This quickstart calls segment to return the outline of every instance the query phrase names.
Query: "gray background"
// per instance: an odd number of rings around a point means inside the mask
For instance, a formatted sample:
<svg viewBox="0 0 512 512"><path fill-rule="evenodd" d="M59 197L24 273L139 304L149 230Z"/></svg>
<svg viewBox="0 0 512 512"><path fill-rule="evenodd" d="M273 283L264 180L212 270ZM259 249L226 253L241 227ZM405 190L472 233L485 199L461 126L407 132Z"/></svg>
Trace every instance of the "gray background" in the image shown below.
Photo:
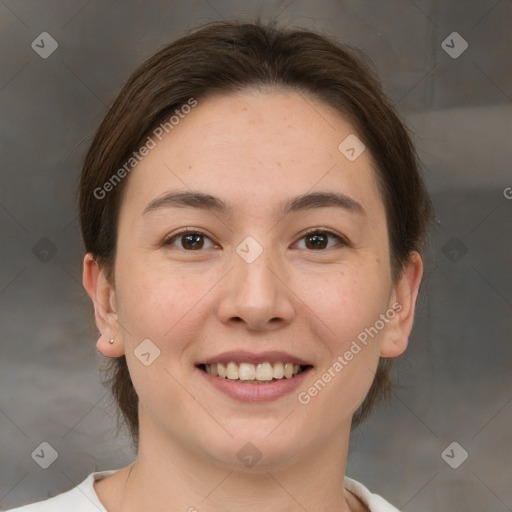
<svg viewBox="0 0 512 512"><path fill-rule="evenodd" d="M6 509L59 493L79 483L92 471L118 468L134 460L126 435L115 437L115 421L107 390L101 385L92 305L81 284L82 250L73 195L86 149L111 100L134 68L159 48L201 22L228 16L258 14L331 34L365 51L374 63L386 89L413 132L436 209L437 220L431 236L426 273L409 348L393 370L398 385L390 404L379 409L353 436L347 472L404 511L512 511L511 438L512 401L511 368L512 247L510 242L512 203L503 192L512 185L510 169L512 76L510 67L512 3L508 1L300 1L234 2L218 0L186 2L154 1L26 1L0 0L1 45L0 50L0 230L0 365L0 508ZM48 31L60 46L48 59L42 59L30 46L40 33ZM44 471L30 455L45 440L58 451L58 460ZM468 452L467 461L453 470L440 455L454 440ZM454 30L468 42L469 48L455 60L440 45Z"/></svg>

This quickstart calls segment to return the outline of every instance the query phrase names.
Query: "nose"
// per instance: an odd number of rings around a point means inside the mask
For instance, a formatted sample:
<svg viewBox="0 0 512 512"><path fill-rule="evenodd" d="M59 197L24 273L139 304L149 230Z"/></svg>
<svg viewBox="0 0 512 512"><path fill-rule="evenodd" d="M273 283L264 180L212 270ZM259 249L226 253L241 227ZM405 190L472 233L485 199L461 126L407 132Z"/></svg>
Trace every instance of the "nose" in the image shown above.
<svg viewBox="0 0 512 512"><path fill-rule="evenodd" d="M224 289L218 312L219 318L223 323L244 324L246 329L257 331L265 331L277 329L289 324L295 316L295 309L292 298L294 294L286 283L287 277L284 267L277 264L268 251L264 251L253 263L248 263L242 259L235 260L235 267L224 284Z"/></svg>

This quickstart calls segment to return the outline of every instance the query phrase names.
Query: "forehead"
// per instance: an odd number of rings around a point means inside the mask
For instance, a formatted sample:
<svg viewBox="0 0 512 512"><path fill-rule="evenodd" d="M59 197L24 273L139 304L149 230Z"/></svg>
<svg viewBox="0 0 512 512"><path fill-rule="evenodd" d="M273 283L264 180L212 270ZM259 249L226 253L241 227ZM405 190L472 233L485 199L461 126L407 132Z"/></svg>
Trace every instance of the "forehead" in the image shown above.
<svg viewBox="0 0 512 512"><path fill-rule="evenodd" d="M241 209L258 207L261 211L270 207L271 201L318 190L336 190L350 195L368 210L383 210L370 155L366 149L355 161L350 161L337 147L348 137L357 136L355 128L334 109L311 96L291 91L263 92L248 90L233 94L212 96L202 100L169 131L131 172L123 201L140 214L149 202L166 191L191 189L204 191L219 197L228 198L229 203Z"/></svg>

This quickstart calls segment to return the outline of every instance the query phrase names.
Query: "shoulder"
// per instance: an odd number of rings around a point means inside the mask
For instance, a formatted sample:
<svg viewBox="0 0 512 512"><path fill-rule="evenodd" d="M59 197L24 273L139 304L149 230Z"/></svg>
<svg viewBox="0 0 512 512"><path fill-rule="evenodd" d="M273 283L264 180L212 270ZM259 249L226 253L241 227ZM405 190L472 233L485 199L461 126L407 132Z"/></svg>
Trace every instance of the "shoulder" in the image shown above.
<svg viewBox="0 0 512 512"><path fill-rule="evenodd" d="M74 512L107 512L101 503L94 489L94 481L98 480L116 472L117 470L108 470L110 471L93 472L77 486L56 496L47 499L5 511L6 512L69 512L70 509Z"/></svg>
<svg viewBox="0 0 512 512"><path fill-rule="evenodd" d="M344 487L349 491L360 499L370 512L398 512L400 511L380 496L369 491L364 485L357 481L346 476L344 477Z"/></svg>

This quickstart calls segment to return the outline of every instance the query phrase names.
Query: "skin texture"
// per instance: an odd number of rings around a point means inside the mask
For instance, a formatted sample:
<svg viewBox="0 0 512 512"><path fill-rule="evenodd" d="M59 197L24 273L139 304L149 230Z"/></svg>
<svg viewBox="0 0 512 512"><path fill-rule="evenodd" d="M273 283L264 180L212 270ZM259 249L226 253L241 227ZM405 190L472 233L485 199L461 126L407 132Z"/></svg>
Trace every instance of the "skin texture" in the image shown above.
<svg viewBox="0 0 512 512"><path fill-rule="evenodd" d="M128 480L128 467L94 485L108 512L154 510L223 510L260 511L262 499L269 510L353 511L366 509L342 487L352 416L368 392L380 356L397 357L406 349L413 321L415 303L423 269L421 257L414 252L400 282L392 283L385 211L368 149L351 162L337 149L341 141L356 131L341 115L313 97L286 90L264 92L249 90L227 96L217 95L202 101L160 142L130 174L121 207L114 283L109 283L89 253L84 258L83 284L94 303L97 326L102 334L96 347L108 358L125 355L139 399L140 436L139 453ZM315 368L300 389L272 402L241 403L221 393L199 376L194 364L227 350L283 350L311 362ZM403 309L306 405L299 404L296 392L307 390L349 347L358 334L376 322L397 301ZM141 215L148 203L166 192L192 190L210 194L227 202L234 209L230 215L190 208L168 208ZM318 191L342 192L362 205L364 215L331 206L281 215L277 207L290 197ZM133 354L137 346L147 337L160 349L160 356L147 367ZM191 249L180 236L167 246L163 240L187 227L205 235L201 249ZM251 235L264 250L250 265L237 254L236 247ZM304 237L310 228L329 230L349 240L346 244L330 236L319 250ZM254 444L263 456L251 469L242 464L236 454L248 441Z"/></svg>

